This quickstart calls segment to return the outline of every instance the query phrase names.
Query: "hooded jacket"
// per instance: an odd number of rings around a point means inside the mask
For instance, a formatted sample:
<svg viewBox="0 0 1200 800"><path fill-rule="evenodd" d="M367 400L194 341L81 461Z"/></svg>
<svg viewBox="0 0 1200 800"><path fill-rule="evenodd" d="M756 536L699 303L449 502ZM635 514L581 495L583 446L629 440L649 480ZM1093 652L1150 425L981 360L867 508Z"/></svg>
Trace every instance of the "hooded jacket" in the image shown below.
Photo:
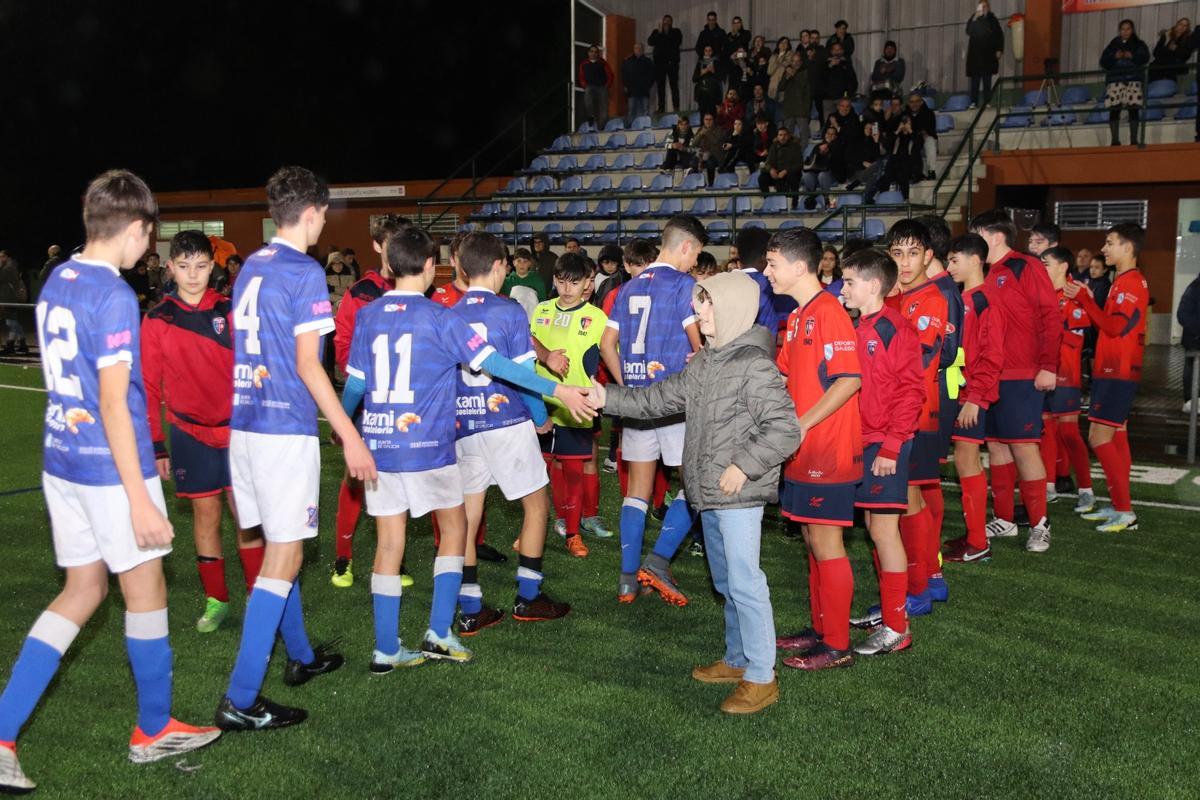
<svg viewBox="0 0 1200 800"><path fill-rule="evenodd" d="M660 419L684 412L687 420L684 447L684 489L689 501L699 510L746 508L765 505L777 499L781 464L799 447L800 431L796 410L774 361L775 337L764 328L754 324L759 304L759 287L750 277L739 271L718 274L696 285L693 296L703 289L713 298L716 333L681 372L642 390L609 385L605 413L639 419ZM721 476L730 464L737 465L748 478L740 493L727 496L719 486Z"/></svg>

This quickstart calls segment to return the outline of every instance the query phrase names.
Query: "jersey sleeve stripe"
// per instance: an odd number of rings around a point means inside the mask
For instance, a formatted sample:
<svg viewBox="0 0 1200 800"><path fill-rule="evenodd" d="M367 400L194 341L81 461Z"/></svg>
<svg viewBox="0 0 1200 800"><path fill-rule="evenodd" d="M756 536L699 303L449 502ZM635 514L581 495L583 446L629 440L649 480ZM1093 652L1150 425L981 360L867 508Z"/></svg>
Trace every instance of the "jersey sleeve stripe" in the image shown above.
<svg viewBox="0 0 1200 800"><path fill-rule="evenodd" d="M96 363L97 369L103 369L118 363L125 363L131 366L133 361L132 352L123 350L113 354L109 354L98 358Z"/></svg>
<svg viewBox="0 0 1200 800"><path fill-rule="evenodd" d="M332 317L324 317L324 318L313 320L294 326L293 331L293 335L299 335L316 329L319 333L324 334L331 332L336 328Z"/></svg>
<svg viewBox="0 0 1200 800"><path fill-rule="evenodd" d="M348 365L344 368L347 375L366 381L365 380L365 373L357 368Z"/></svg>
<svg viewBox="0 0 1200 800"><path fill-rule="evenodd" d="M693 324L697 322L697 317L694 313L684 319L682 322L682 327L686 328Z"/></svg>
<svg viewBox="0 0 1200 800"><path fill-rule="evenodd" d="M537 357L534 351L531 350L512 359L515 363L522 364Z"/></svg>
<svg viewBox="0 0 1200 800"><path fill-rule="evenodd" d="M484 361L486 361L488 357L496 352L494 347L488 346L483 348L472 360L469 365L472 370L480 370Z"/></svg>
<svg viewBox="0 0 1200 800"><path fill-rule="evenodd" d="M606 322L606 327L614 330L619 331L620 327L619 323L615 319L611 318Z"/></svg>

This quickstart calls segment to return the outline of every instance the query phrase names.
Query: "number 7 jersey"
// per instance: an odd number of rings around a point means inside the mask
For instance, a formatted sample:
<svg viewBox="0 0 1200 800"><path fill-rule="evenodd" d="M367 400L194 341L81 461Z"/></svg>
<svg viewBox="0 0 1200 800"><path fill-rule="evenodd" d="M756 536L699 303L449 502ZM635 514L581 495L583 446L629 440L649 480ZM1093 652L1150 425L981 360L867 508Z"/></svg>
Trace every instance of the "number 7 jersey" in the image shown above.
<svg viewBox="0 0 1200 800"><path fill-rule="evenodd" d="M695 279L665 263L653 263L635 278L620 287L606 326L618 332L623 384L630 387L645 387L682 371L692 350L686 329L697 321L692 304L692 295Z"/></svg>

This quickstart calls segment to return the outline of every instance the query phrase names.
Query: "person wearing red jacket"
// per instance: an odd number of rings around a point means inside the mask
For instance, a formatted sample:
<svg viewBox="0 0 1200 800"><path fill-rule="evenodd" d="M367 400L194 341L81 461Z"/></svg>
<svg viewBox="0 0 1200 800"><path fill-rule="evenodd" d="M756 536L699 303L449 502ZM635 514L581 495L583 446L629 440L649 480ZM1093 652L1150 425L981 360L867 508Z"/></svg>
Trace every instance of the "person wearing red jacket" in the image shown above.
<svg viewBox="0 0 1200 800"><path fill-rule="evenodd" d="M1046 552L1050 545L1050 525L1046 513L1046 476L1040 453L1043 395L1057 386L1057 368L1062 335L1062 321L1055 292L1044 266L1036 258L1014 250L1017 233L1015 224L1005 211L997 209L976 216L969 227L988 243L988 260L991 266L986 282L995 288L995 298L1005 318L1006 336L998 399L987 417L987 435L995 518L987 524L988 538L1012 538L1019 534L1014 519L1015 486L1019 477L1021 493L1031 527L1026 546L1028 552Z"/></svg>
<svg viewBox="0 0 1200 800"><path fill-rule="evenodd" d="M584 91L584 101L588 116L594 121L597 130L602 130L605 126L608 116L609 90L614 81L614 74L608 63L601 55L600 48L592 44L588 49L588 57L580 63L578 71L578 84Z"/></svg>
<svg viewBox="0 0 1200 800"><path fill-rule="evenodd" d="M1116 267L1116 276L1102 310L1089 289L1075 282L1064 288L1064 295L1080 303L1099 331L1094 360L1091 396L1089 442L1102 466L1112 500L1112 507L1083 515L1083 519L1102 522L1096 530L1112 533L1137 529L1138 523L1131 506L1130 485L1131 457L1127 432L1127 422L1142 371L1149 299L1148 283L1137 265L1145 234L1140 225L1128 223L1115 226L1108 231L1102 251L1106 264Z"/></svg>
<svg viewBox="0 0 1200 800"><path fill-rule="evenodd" d="M177 289L149 310L143 321L141 340L142 366L149 421L159 475L163 481L175 480L177 496L191 499L199 575L207 599L204 613L196 623L199 633L214 632L230 612L221 541L222 495L226 498L236 524L237 517L232 493L228 454L232 405L231 379L233 372L231 302L209 286L213 265L213 250L208 238L198 230L180 231L171 241L167 266ZM263 563L263 541L260 529L239 530L236 536L248 594ZM162 405L166 405L172 447L168 453L162 419Z"/></svg>
<svg viewBox="0 0 1200 800"><path fill-rule="evenodd" d="M988 488L981 462L980 451L986 440L986 419L992 404L999 398L999 382L1004 356L1004 318L995 300L995 289L984 281L988 245L979 235L967 233L949 244L947 270L955 281L964 284L962 340L964 384L959 392L958 409L953 436L955 465L961 488L966 535L946 542L942 549L944 560L953 562L978 563L990 560L991 554L986 533Z"/></svg>
<svg viewBox="0 0 1200 800"><path fill-rule="evenodd" d="M897 265L887 254L871 248L849 256L844 263L842 295L846 308L861 312L856 329L862 384L858 397L863 441L863 480L856 491L855 506L865 510L868 528L874 544L881 602L866 615L877 623L868 639L854 648L858 655L881 655L907 649L912 643L907 614L907 557L900 533L899 518L908 508L908 469L913 443L926 394L919 334L900 313L883 303L897 280Z"/></svg>

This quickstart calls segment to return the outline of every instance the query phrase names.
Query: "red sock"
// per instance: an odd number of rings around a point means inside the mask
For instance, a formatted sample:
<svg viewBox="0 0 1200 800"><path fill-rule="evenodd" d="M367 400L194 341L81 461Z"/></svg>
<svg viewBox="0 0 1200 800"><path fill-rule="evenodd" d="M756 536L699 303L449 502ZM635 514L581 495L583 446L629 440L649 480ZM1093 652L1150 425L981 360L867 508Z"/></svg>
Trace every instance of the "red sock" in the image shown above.
<svg viewBox="0 0 1200 800"><path fill-rule="evenodd" d="M484 543L487 531L487 515L486 506L484 507L476 536L476 546Z"/></svg>
<svg viewBox="0 0 1200 800"><path fill-rule="evenodd" d="M902 633L908 630L908 621L906 609L907 572L886 572L880 571L879 576L879 583L881 610L884 624L893 630Z"/></svg>
<svg viewBox="0 0 1200 800"><path fill-rule="evenodd" d="M1052 480L1051 476L1056 475L1056 464L1058 456L1057 442L1058 438L1058 426L1057 419L1052 416L1043 416L1043 428L1040 446L1040 451L1043 461L1045 475L1047 481ZM1021 494L1024 498L1024 490Z"/></svg>
<svg viewBox="0 0 1200 800"><path fill-rule="evenodd" d="M599 474L584 472L583 476L582 499L582 516L586 518L598 516L598 508L600 484Z"/></svg>
<svg viewBox="0 0 1200 800"><path fill-rule="evenodd" d="M1068 452L1065 440L1063 434L1063 427L1066 423L1059 421L1056 442L1056 455L1055 470L1054 474L1056 478L1067 477L1070 473L1070 462L1067 454Z"/></svg>
<svg viewBox="0 0 1200 800"><path fill-rule="evenodd" d="M242 566L247 593L252 592L254 584L261 570L265 549L264 545L245 548L239 548L238 553Z"/></svg>
<svg viewBox="0 0 1200 800"><path fill-rule="evenodd" d="M821 588L820 572L815 557L810 551L808 555L809 571L808 577L812 626L813 630L819 635L823 635L824 627L822 612L820 586Z"/></svg>
<svg viewBox="0 0 1200 800"><path fill-rule="evenodd" d="M616 452L617 471L620 489L622 498L628 496L628 467L627 463L623 458L622 453L619 447Z"/></svg>
<svg viewBox="0 0 1200 800"><path fill-rule="evenodd" d="M205 559L201 558L197 560L198 569L203 589L206 597L211 597L223 602L229 602L228 590L225 579L223 558Z"/></svg>
<svg viewBox="0 0 1200 800"><path fill-rule="evenodd" d="M577 535L582 514L582 499L584 478L583 471L584 462L580 460L560 460L561 465L563 489L563 501L561 505L561 516L565 519L567 536Z"/></svg>
<svg viewBox="0 0 1200 800"><path fill-rule="evenodd" d="M927 589L928 579L926 549L928 541L927 525L930 517L923 511L917 514L902 516L900 520L901 539L906 552L908 565L908 593L915 596L921 594Z"/></svg>
<svg viewBox="0 0 1200 800"><path fill-rule="evenodd" d="M1063 422L1059 424L1059 436L1070 467L1074 472L1077 485L1080 489L1092 489L1092 482L1090 472L1091 466L1087 448L1080 431L1079 424L1076 420L1069 422Z"/></svg>
<svg viewBox="0 0 1200 800"><path fill-rule="evenodd" d="M962 489L962 502L968 545L977 550L987 549L988 545L985 528L987 520L987 481L983 472L975 475L959 476Z"/></svg>
<svg viewBox="0 0 1200 800"><path fill-rule="evenodd" d="M925 503L925 512L929 517L929 527L925 554L928 574L932 576L941 574L941 567L939 561L939 554L941 546L941 532L943 527L944 513L944 501L943 494L940 484L923 484L920 489Z"/></svg>
<svg viewBox="0 0 1200 800"><path fill-rule="evenodd" d="M665 467L660 464L656 472L653 495L653 506L658 507L664 504L666 494L669 488L669 483Z"/></svg>
<svg viewBox="0 0 1200 800"><path fill-rule="evenodd" d="M1045 478L1031 481L1021 480L1020 485L1021 497L1031 525L1036 525L1047 516L1047 486Z"/></svg>
<svg viewBox="0 0 1200 800"><path fill-rule="evenodd" d="M563 474L559 462L553 456L544 455L549 476L551 491L551 498L557 518L564 518L562 505L565 501L565 487L563 483Z"/></svg>
<svg viewBox="0 0 1200 800"><path fill-rule="evenodd" d="M840 650L849 649L849 622L853 591L853 574L848 557L817 562L821 580L820 590L824 624L824 640L830 647Z"/></svg>
<svg viewBox="0 0 1200 800"><path fill-rule="evenodd" d="M336 536L335 545L337 558L351 559L354 533L361 514L364 496L364 489L362 483L343 479L339 491L336 515Z"/></svg>
<svg viewBox="0 0 1200 800"><path fill-rule="evenodd" d="M1126 468L1125 472L1128 473L1132 465L1131 453L1128 438L1128 434L1127 429L1121 429L1116 432L1113 440L1117 445L1122 455L1123 461Z"/></svg>
<svg viewBox="0 0 1200 800"><path fill-rule="evenodd" d="M1098 446L1094 450L1104 472L1113 508L1120 512L1127 512L1132 511L1129 484L1129 475L1119 444L1114 440Z"/></svg>
<svg viewBox="0 0 1200 800"><path fill-rule="evenodd" d="M994 511L997 518L1012 522L1014 518L1016 472L1015 463L1011 462L1005 464L999 464L991 466L991 483Z"/></svg>

